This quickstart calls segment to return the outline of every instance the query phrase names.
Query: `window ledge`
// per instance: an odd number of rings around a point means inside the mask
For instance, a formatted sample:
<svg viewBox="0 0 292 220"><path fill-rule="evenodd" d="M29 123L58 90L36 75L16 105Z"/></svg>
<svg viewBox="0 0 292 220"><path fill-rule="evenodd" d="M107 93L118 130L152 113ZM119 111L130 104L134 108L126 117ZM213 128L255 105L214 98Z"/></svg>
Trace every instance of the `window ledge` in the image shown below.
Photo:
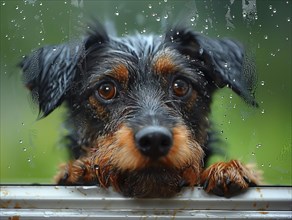
<svg viewBox="0 0 292 220"><path fill-rule="evenodd" d="M119 194L111 190L105 190L98 187L72 186L7 186L1 185L1 190L0 213L1 219L42 219L81 219L120 219L124 218L137 219L203 219L207 218L212 219L244 219L248 218L257 219L286 219L292 217L292 187L257 187L251 188L243 194L230 198L224 198L206 194L199 186L192 189L188 188L175 197L167 199L140 199L124 198Z"/></svg>

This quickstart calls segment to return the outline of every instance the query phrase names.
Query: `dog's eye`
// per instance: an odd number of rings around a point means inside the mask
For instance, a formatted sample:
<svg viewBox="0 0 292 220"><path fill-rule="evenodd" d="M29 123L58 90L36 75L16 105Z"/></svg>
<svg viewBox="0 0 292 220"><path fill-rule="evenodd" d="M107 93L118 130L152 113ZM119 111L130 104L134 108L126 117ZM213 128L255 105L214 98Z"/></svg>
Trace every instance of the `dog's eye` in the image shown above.
<svg viewBox="0 0 292 220"><path fill-rule="evenodd" d="M191 85L186 81L183 79L177 79L173 82L172 87L172 88L174 95L175 95L179 97L183 97L187 95L187 93L188 95L191 88Z"/></svg>
<svg viewBox="0 0 292 220"><path fill-rule="evenodd" d="M117 93L117 89L114 83L110 82L106 82L102 84L97 88L97 90L99 97L100 97L105 100L109 100L115 98Z"/></svg>

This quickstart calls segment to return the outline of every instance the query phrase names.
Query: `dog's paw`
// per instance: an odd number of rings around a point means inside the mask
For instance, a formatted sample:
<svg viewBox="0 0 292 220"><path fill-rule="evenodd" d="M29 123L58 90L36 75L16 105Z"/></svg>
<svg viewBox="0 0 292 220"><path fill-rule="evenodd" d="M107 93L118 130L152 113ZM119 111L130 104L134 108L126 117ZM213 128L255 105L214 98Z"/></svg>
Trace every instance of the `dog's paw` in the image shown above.
<svg viewBox="0 0 292 220"><path fill-rule="evenodd" d="M55 177L55 182L59 185L93 185L97 184L96 176L94 172L93 173L89 163L88 165L87 161L77 160L67 164L63 164L60 166L60 170L58 174Z"/></svg>
<svg viewBox="0 0 292 220"><path fill-rule="evenodd" d="M229 197L242 191L246 189L250 186L255 186L259 184L260 180L259 173L252 171L252 169L245 166L236 160L232 160L229 162L219 162L212 165L202 172L201 176L201 180L200 182L206 192L215 194L221 196Z"/></svg>

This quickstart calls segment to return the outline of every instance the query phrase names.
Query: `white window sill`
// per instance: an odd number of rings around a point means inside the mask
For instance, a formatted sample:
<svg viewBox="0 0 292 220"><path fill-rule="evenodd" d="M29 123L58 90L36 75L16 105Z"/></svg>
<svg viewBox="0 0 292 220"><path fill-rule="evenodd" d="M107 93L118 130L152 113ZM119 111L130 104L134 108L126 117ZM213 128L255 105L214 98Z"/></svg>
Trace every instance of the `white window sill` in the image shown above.
<svg viewBox="0 0 292 220"><path fill-rule="evenodd" d="M192 189L188 188L176 197L168 199L137 199L125 198L116 193L111 190L103 190L98 187L40 186L7 186L1 185L0 215L1 219L68 219L207 219L282 219L292 219L292 187L255 187L240 195L230 198L223 198L207 194L199 187Z"/></svg>

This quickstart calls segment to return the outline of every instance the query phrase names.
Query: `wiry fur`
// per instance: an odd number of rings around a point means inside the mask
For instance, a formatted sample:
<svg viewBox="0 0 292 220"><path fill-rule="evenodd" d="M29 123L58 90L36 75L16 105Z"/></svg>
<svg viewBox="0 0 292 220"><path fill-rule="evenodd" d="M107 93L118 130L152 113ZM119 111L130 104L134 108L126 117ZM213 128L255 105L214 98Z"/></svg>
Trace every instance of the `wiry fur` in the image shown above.
<svg viewBox="0 0 292 220"><path fill-rule="evenodd" d="M250 104L255 105L249 78L243 73L244 51L240 44L230 39L211 39L186 28L170 27L163 36L137 34L120 38L113 36L106 32L101 25L97 25L82 41L78 42L41 48L22 61L25 83L37 99L42 116L45 117L63 102L65 102L71 115L69 121L71 132L71 150L76 160L62 166L61 171L57 177L57 184L98 184L104 187L112 186L126 196L137 197L167 197L175 195L183 186L203 184L209 193L216 184L208 185L217 167L228 166L235 163L221 163L213 169L210 175L207 171L203 172L204 162L212 151L208 148L209 122L208 117L213 94L217 89L227 85ZM171 147L162 157L147 157L137 144L137 133L144 128L155 126L171 134ZM112 83L118 94L110 100L104 100L96 91L105 83ZM235 178L226 178L234 180L232 188L246 188L250 182L258 182L247 169L235 175L244 175L245 184ZM187 93L180 97L175 95L173 90L176 80L182 80L188 87ZM228 194L230 190L225 183L223 195Z"/></svg>

